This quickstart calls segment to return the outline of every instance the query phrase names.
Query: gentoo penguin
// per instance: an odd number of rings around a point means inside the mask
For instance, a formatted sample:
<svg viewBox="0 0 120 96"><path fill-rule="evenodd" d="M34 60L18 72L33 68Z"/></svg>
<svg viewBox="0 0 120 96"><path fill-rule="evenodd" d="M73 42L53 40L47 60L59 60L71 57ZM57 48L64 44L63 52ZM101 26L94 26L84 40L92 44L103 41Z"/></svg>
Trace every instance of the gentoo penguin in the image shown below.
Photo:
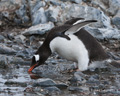
<svg viewBox="0 0 120 96"><path fill-rule="evenodd" d="M49 32L44 42L37 51L34 56L33 56L31 65L29 70L28 71L30 72L35 68L40 65L44 63L50 55L54 52L56 52L61 56L68 60L70 60L76 62L77 62L78 68L78 70L83 71L87 70L88 68L89 63L93 61L97 61L104 60L108 58L108 56L105 52L102 47L92 35L83 28L86 25L97 21L95 20L88 20L81 22L80 23L78 17L77 19L73 19L69 21L68 21L63 25L55 27L49 31Z"/></svg>

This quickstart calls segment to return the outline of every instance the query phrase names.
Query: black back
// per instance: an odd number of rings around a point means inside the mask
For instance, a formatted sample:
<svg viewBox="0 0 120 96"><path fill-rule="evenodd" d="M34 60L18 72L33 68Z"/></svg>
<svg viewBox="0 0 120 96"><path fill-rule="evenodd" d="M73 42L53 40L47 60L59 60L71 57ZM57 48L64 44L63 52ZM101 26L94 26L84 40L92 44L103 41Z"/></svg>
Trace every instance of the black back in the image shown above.
<svg viewBox="0 0 120 96"><path fill-rule="evenodd" d="M99 60L103 60L108 58L108 55L107 55L102 47L96 39L89 33L83 28L76 33L73 34L76 35L84 44L87 49L89 54L90 62L92 61Z"/></svg>

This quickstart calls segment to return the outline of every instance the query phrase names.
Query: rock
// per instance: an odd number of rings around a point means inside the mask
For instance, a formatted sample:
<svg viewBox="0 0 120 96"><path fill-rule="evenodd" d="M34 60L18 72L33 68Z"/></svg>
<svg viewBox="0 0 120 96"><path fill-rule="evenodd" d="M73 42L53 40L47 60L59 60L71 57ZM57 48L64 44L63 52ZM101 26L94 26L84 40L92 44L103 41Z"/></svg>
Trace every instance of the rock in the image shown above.
<svg viewBox="0 0 120 96"><path fill-rule="evenodd" d="M109 39L115 39L119 40L120 38L120 30L115 29L111 28L95 28L89 27L85 27L86 30L92 35L96 38L100 40Z"/></svg>
<svg viewBox="0 0 120 96"><path fill-rule="evenodd" d="M33 6L32 10L32 14L33 14L40 9L40 8L45 6L47 4L43 1L37 1L35 5Z"/></svg>
<svg viewBox="0 0 120 96"><path fill-rule="evenodd" d="M13 49L2 44L0 44L0 54L1 54L14 55L16 52L17 51Z"/></svg>
<svg viewBox="0 0 120 96"><path fill-rule="evenodd" d="M8 64L16 64L25 65L29 65L30 63L30 61L25 61L22 59L18 57L10 56L0 55L0 59L1 65L0 64L1 67L8 66Z"/></svg>
<svg viewBox="0 0 120 96"><path fill-rule="evenodd" d="M10 81L6 81L5 84L5 85L9 86L8 85L12 86L10 85L14 86L19 87L17 86L26 87L27 85L27 83L23 82Z"/></svg>
<svg viewBox="0 0 120 96"><path fill-rule="evenodd" d="M8 63L6 57L5 59L5 55L4 57L0 55L0 68L4 69L8 67Z"/></svg>
<svg viewBox="0 0 120 96"><path fill-rule="evenodd" d="M68 89L69 91L76 92L83 92L84 90L79 87L74 87L70 86Z"/></svg>
<svg viewBox="0 0 120 96"><path fill-rule="evenodd" d="M48 92L53 94L54 93L59 92L57 93L61 93L61 90L58 88L54 86L50 87L46 87L45 89L49 91Z"/></svg>
<svg viewBox="0 0 120 96"><path fill-rule="evenodd" d="M54 81L51 79L38 79L37 82L36 81L33 85L33 87L41 86L42 87L46 87L55 86L56 85L55 81Z"/></svg>
<svg viewBox="0 0 120 96"><path fill-rule="evenodd" d="M18 45L12 45L12 48L17 51L19 51L23 49L23 48Z"/></svg>
<svg viewBox="0 0 120 96"><path fill-rule="evenodd" d="M106 1L102 0L91 0L91 4L93 4L93 6L97 6L98 7L102 9L100 10L102 10L106 13L107 13L111 16L112 14L112 16L116 15L116 14L120 7L119 8L119 4L120 4L118 0L104 0Z"/></svg>
<svg viewBox="0 0 120 96"><path fill-rule="evenodd" d="M109 51L108 55L115 60L120 60L120 57L115 55L114 53L110 52Z"/></svg>
<svg viewBox="0 0 120 96"><path fill-rule="evenodd" d="M64 10L63 13L65 14L62 14L61 19L63 15L64 16L66 16L63 18L67 18L65 17L69 18L73 17L76 18L80 17L81 18L85 18L87 20L94 20L92 19L99 21L97 23L91 24L93 26L99 28L105 27L106 28L112 28L110 18L106 15L105 15L103 11L100 10L93 7L80 5L76 4L70 4L72 5L68 4L66 4L66 3L62 5ZM68 9L67 8L69 8L69 12Z"/></svg>
<svg viewBox="0 0 120 96"><path fill-rule="evenodd" d="M42 23L42 24L47 22L47 17L46 19L44 8L41 7L40 9L33 14L32 23L32 25L36 25Z"/></svg>
<svg viewBox="0 0 120 96"><path fill-rule="evenodd" d="M119 30L120 28L120 17L115 17L113 18L112 19L112 24L115 25Z"/></svg>
<svg viewBox="0 0 120 96"><path fill-rule="evenodd" d="M74 3L78 3L78 4L82 2L82 0L60 0L64 2L69 1Z"/></svg>
<svg viewBox="0 0 120 96"><path fill-rule="evenodd" d="M68 85L67 85L63 83L64 84L60 83L62 84L56 84L55 86L60 89L67 89Z"/></svg>
<svg viewBox="0 0 120 96"><path fill-rule="evenodd" d="M98 80L99 77L97 75L95 76L94 75L92 76L88 79L87 83L91 84L95 84L99 85L100 83L99 78ZM96 77L97 76L97 79Z"/></svg>
<svg viewBox="0 0 120 96"><path fill-rule="evenodd" d="M82 2L82 0L69 0L72 2L78 3L78 4Z"/></svg>
<svg viewBox="0 0 120 96"><path fill-rule="evenodd" d="M21 52L19 53L22 53L26 56L23 58L32 58L32 57L35 52L32 48L27 48Z"/></svg>
<svg viewBox="0 0 120 96"><path fill-rule="evenodd" d="M109 7L107 11L108 11L110 15L114 16L116 14L120 7L119 6L120 2L117 0L109 0L109 4L108 2L109 6Z"/></svg>
<svg viewBox="0 0 120 96"><path fill-rule="evenodd" d="M33 85L33 87L39 87L37 86L42 87L56 87L60 89L65 89L69 86L63 83L60 83L58 84L54 81L53 80L48 78L49 79L43 79L45 78L41 79L38 79L37 82L36 81Z"/></svg>
<svg viewBox="0 0 120 96"><path fill-rule="evenodd" d="M58 17L58 16L60 12L61 8L58 6L54 7L56 6L50 6L49 9L47 9L45 13L48 20L49 21L53 22L57 22L58 20L57 21Z"/></svg>
<svg viewBox="0 0 120 96"><path fill-rule="evenodd" d="M1 35L0 36L0 42L4 41L5 37Z"/></svg>
<svg viewBox="0 0 120 96"><path fill-rule="evenodd" d="M17 35L16 37L15 35L15 40L20 40L21 42L25 42L23 41L27 38L23 35Z"/></svg>
<svg viewBox="0 0 120 96"><path fill-rule="evenodd" d="M82 72L78 71L79 72L75 72L73 77L69 80L72 86L73 85L78 85L86 82L85 77L84 79L85 76Z"/></svg>
<svg viewBox="0 0 120 96"><path fill-rule="evenodd" d="M20 6L22 7L19 8L19 10L16 10L16 14L19 19L24 20L23 18L25 17L27 13L26 12L26 6L24 4ZM24 22L23 20L22 22Z"/></svg>
<svg viewBox="0 0 120 96"><path fill-rule="evenodd" d="M54 24L52 22L48 22L48 23L36 25L37 26L33 26L27 29L23 32L21 33L26 36L35 35L42 35L46 33L46 32L54 27Z"/></svg>

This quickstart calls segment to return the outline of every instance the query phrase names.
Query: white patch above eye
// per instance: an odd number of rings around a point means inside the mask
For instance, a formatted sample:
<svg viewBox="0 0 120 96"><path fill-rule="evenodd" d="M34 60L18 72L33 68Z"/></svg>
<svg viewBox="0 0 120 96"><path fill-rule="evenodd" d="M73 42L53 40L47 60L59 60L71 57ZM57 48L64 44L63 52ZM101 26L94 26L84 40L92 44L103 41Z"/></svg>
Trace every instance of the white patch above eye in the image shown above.
<svg viewBox="0 0 120 96"><path fill-rule="evenodd" d="M35 57L36 63L38 61L40 56L38 55L34 55Z"/></svg>

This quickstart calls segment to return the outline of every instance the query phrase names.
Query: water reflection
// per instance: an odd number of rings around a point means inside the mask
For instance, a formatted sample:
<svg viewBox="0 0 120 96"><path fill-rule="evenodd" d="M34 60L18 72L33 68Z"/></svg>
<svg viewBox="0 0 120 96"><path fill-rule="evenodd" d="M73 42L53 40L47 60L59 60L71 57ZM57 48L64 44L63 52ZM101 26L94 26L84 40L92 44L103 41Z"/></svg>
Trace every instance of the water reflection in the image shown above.
<svg viewBox="0 0 120 96"><path fill-rule="evenodd" d="M41 77L39 73L32 72L28 72L28 74L29 74L31 79L37 79L42 78L42 75Z"/></svg>

